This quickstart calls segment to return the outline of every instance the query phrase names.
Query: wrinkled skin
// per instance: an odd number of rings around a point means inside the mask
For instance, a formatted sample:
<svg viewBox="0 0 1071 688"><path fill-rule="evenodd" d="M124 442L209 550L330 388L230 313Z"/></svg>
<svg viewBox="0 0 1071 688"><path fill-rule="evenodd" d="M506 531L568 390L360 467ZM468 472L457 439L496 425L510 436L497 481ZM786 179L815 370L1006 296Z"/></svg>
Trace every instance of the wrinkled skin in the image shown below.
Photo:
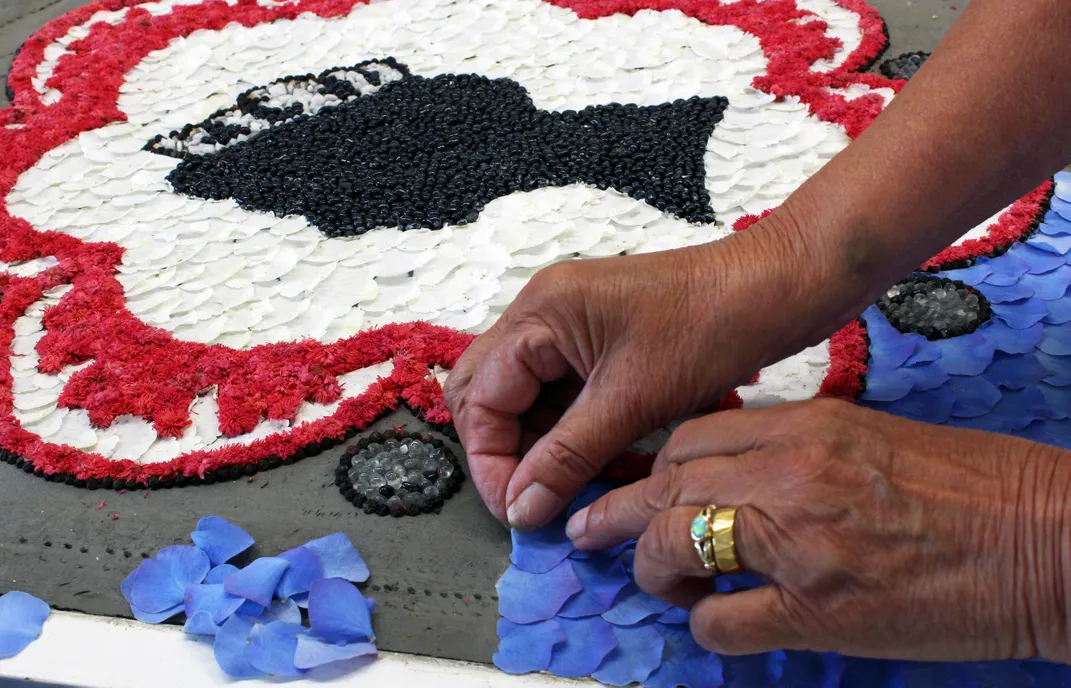
<svg viewBox="0 0 1071 688"><path fill-rule="evenodd" d="M1005 436L915 423L837 401L821 400L768 409L721 412L682 424L658 457L651 478L611 492L572 518L567 531L581 549L597 549L639 536L635 559L636 580L642 589L692 610L691 629L698 643L715 652L739 654L785 649L832 651L859 656L925 660L973 660L1041 656L1064 661L1071 659L1065 631L1066 608L1060 571L1066 571L1066 493L1071 484L1060 450ZM710 572L704 570L691 541L688 526L706 504L740 505L734 530L739 563L769 581L769 586L730 595L710 594Z"/></svg>

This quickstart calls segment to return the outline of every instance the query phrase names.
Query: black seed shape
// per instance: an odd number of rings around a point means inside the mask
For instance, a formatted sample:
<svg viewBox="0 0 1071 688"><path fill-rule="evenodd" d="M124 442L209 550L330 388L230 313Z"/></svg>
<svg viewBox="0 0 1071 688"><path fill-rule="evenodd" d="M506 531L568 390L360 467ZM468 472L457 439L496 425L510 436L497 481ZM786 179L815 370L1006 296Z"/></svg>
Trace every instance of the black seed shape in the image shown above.
<svg viewBox="0 0 1071 688"><path fill-rule="evenodd" d="M971 333L991 317L990 304L980 292L960 282L919 273L890 288L876 304L892 326L902 333L918 333L930 340L939 340Z"/></svg>
<svg viewBox="0 0 1071 688"><path fill-rule="evenodd" d="M476 222L485 204L513 192L576 183L617 190L691 222L712 222L713 212L705 185L704 157L708 140L729 103L724 97L696 98L648 107L598 105L578 111L550 112L537 109L525 89L516 81L468 75L414 76L394 61L404 76L372 93L310 114L250 105L249 113L272 125L266 131L211 154L188 156L167 176L176 192L205 199L234 199L245 208L282 215L301 214L330 237L360 234L378 226L404 230ZM233 126L200 123L211 142L228 143L239 133ZM320 94L342 86L328 83L325 74L315 78ZM160 137L147 146L158 153L173 154L155 146Z"/></svg>
<svg viewBox="0 0 1071 688"><path fill-rule="evenodd" d="M905 53L893 58L888 59L882 62L879 67L880 72L888 78L895 79L908 80L913 77L918 70L930 56L930 52L919 51L915 52Z"/></svg>

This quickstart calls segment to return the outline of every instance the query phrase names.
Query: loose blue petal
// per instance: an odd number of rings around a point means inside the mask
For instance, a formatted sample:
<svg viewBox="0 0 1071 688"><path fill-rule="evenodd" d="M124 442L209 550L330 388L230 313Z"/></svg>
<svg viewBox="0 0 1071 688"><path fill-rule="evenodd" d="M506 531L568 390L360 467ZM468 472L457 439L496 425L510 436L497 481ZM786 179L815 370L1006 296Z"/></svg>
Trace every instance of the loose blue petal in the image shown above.
<svg viewBox="0 0 1071 688"><path fill-rule="evenodd" d="M295 667L302 670L310 669L334 662L351 659L356 657L377 654L377 648L373 643L361 642L338 645L325 642L306 635L298 635L294 663Z"/></svg>
<svg viewBox="0 0 1071 688"><path fill-rule="evenodd" d="M559 564L577 549L566 535L563 523L555 522L536 531L525 531L513 530L511 534L513 546L510 556L512 563L524 572L539 574L545 573Z"/></svg>
<svg viewBox="0 0 1071 688"><path fill-rule="evenodd" d="M336 533L310 541L303 546L312 551L320 558L323 569L323 576L327 578L340 578L354 582L363 582L367 580L370 574L368 567L347 536L342 533Z"/></svg>
<svg viewBox="0 0 1071 688"><path fill-rule="evenodd" d="M302 675L305 671L295 666L295 660L298 636L306 632L305 628L299 624L280 622L273 622L266 624L256 623L251 631L249 644L246 655L250 664L264 673L278 677L289 677Z"/></svg>
<svg viewBox="0 0 1071 688"><path fill-rule="evenodd" d="M551 619L530 624L516 624L506 619L499 619L497 626L499 641L498 649L493 658L494 665L507 673L518 674L548 670L554 647L566 641L566 634L557 620Z"/></svg>
<svg viewBox="0 0 1071 688"><path fill-rule="evenodd" d="M136 607L132 602L131 595L133 584L142 569L149 560L142 562L139 566L126 577L120 586L121 593L131 608L132 613L137 620L144 623L157 624L162 622L182 612L184 604L179 604L157 613L149 613Z"/></svg>
<svg viewBox="0 0 1071 688"><path fill-rule="evenodd" d="M955 403L952 410L952 415L963 418L980 416L990 411L1001 400L1001 393L999 389L987 380L980 377L965 377L955 376L950 379L949 387L955 394Z"/></svg>
<svg viewBox="0 0 1071 688"><path fill-rule="evenodd" d="M565 633L566 642L553 650L549 670L553 674L564 677L576 678L589 676L597 669L604 659L618 644L610 624L598 616L579 619L558 619Z"/></svg>
<svg viewBox="0 0 1071 688"><path fill-rule="evenodd" d="M241 528L217 516L208 516L201 519L191 537L196 546L206 553L214 566L221 565L253 545L255 541L248 533Z"/></svg>
<svg viewBox="0 0 1071 688"><path fill-rule="evenodd" d="M214 656L219 667L229 676L236 678L249 678L262 676L265 672L259 670L251 664L247 656L247 652L254 623L244 617L235 615L231 617L225 622L217 633L213 646Z"/></svg>
<svg viewBox="0 0 1071 688"><path fill-rule="evenodd" d="M324 576L323 569L320 558L311 550L305 547L298 547L280 554L279 558L287 561L289 565L280 580L275 594L280 598L287 599L297 594L305 593L309 591L314 581Z"/></svg>
<svg viewBox="0 0 1071 688"><path fill-rule="evenodd" d="M630 625L638 623L653 616L661 614L668 610L672 605L641 590L633 583L629 583L619 596L613 607L602 615L604 619L615 625Z"/></svg>
<svg viewBox="0 0 1071 688"><path fill-rule="evenodd" d="M301 594L293 595L290 599L296 603L299 608L307 609L308 605L308 593L303 593Z"/></svg>
<svg viewBox="0 0 1071 688"><path fill-rule="evenodd" d="M994 355L996 344L977 332L969 335L961 336L935 342L941 351L940 366L951 375L979 375L988 367Z"/></svg>
<svg viewBox="0 0 1071 688"><path fill-rule="evenodd" d="M225 592L223 584L198 584L187 587L184 599L184 609L188 618L192 618L195 614L202 611L209 613L212 621L218 626L237 611L245 599Z"/></svg>
<svg viewBox="0 0 1071 688"><path fill-rule="evenodd" d="M222 583L225 577L239 570L236 566L229 564L222 564L211 569L203 581L206 584L217 584Z"/></svg>
<svg viewBox="0 0 1071 688"><path fill-rule="evenodd" d="M50 607L40 599L21 591L12 591L0 596L0 658L8 658L17 655L40 636L44 624L50 613Z"/></svg>
<svg viewBox="0 0 1071 688"><path fill-rule="evenodd" d="M1044 326L1038 323L1024 329L1015 329L999 319L994 318L988 323L979 328L975 334L979 334L991 342L997 350L1012 354L1022 354L1032 352L1041 340L1043 335Z"/></svg>
<svg viewBox="0 0 1071 688"><path fill-rule="evenodd" d="M572 568L582 586L582 591L564 603L557 615L567 618L576 618L604 613L609 610L618 594L625 585L629 583L629 578L622 563L617 558L596 552L586 559L580 560L572 560Z"/></svg>
<svg viewBox="0 0 1071 688"><path fill-rule="evenodd" d="M143 562L130 587L131 606L149 614L159 613L183 604L186 587L203 581L210 568L209 560L206 554L196 547L181 545L165 547L152 558Z"/></svg>
<svg viewBox="0 0 1071 688"><path fill-rule="evenodd" d="M617 641L617 647L606 656L602 663L591 675L600 682L617 686L623 686L634 682L643 683L661 663L665 642L656 625L642 624L635 626L613 626L612 629Z"/></svg>
<svg viewBox="0 0 1071 688"><path fill-rule="evenodd" d="M244 616L254 618L259 618L266 612L266 607L246 599L235 613Z"/></svg>
<svg viewBox="0 0 1071 688"><path fill-rule="evenodd" d="M247 599L265 608L269 607L277 586L288 565L286 560L274 557L262 557L252 562L244 568L225 577L223 584L228 593Z"/></svg>
<svg viewBox="0 0 1071 688"><path fill-rule="evenodd" d="M193 635L200 635L213 636L217 635L221 626L214 621L210 612L201 610L191 615L187 613L187 618L183 627L185 633Z"/></svg>
<svg viewBox="0 0 1071 688"><path fill-rule="evenodd" d="M992 312L1012 328L1018 330L1025 330L1035 325L1048 314L1045 301L1037 298L1029 298L1024 301L1012 304L991 304Z"/></svg>
<svg viewBox="0 0 1071 688"><path fill-rule="evenodd" d="M310 591L308 608L311 632L317 636L331 643L346 643L370 641L374 638L369 610L363 595L352 583L341 579L321 579L314 582Z"/></svg>
<svg viewBox="0 0 1071 688"><path fill-rule="evenodd" d="M568 559L546 573L542 574L531 574L511 565L497 583L496 588L500 599L499 610L501 615L514 623L525 624L549 619L555 616L567 600L580 591L582 586L572 567L572 561Z"/></svg>
<svg viewBox="0 0 1071 688"><path fill-rule="evenodd" d="M301 624L301 611L297 604L292 600L273 600L270 608L264 611L259 615L258 620L264 623L275 621L297 624Z"/></svg>
<svg viewBox="0 0 1071 688"><path fill-rule="evenodd" d="M690 611L675 607L671 608L656 618L659 623L666 624L686 624L690 622Z"/></svg>
<svg viewBox="0 0 1071 688"><path fill-rule="evenodd" d="M1027 275L1022 278L1022 282L1033 288L1036 296L1046 301L1050 301L1062 298L1066 292L1071 279L1071 267L1064 264L1054 271L1041 275Z"/></svg>
<svg viewBox="0 0 1071 688"><path fill-rule="evenodd" d="M722 667L718 656L703 649L696 644L688 630L675 626L654 625L662 635L665 641L662 663L646 680L645 685L655 688L675 688L682 686L689 688L720 688L723 683Z"/></svg>

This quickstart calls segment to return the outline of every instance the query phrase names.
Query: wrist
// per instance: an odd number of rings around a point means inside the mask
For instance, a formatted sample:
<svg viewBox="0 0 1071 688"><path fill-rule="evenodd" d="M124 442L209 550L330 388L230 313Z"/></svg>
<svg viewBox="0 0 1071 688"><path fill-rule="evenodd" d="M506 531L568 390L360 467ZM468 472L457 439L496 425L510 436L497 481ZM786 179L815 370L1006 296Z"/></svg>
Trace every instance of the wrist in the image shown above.
<svg viewBox="0 0 1071 688"><path fill-rule="evenodd" d="M1017 635L1014 650L1017 657L1037 656L1064 663L1071 663L1071 601L1066 590L1071 571L1071 453L1048 445L1013 440L1018 446L1011 450L1024 456L1015 497L1016 523L1016 544L1012 555L1017 569L1015 575L1016 589L1011 592L1020 603L1016 619Z"/></svg>

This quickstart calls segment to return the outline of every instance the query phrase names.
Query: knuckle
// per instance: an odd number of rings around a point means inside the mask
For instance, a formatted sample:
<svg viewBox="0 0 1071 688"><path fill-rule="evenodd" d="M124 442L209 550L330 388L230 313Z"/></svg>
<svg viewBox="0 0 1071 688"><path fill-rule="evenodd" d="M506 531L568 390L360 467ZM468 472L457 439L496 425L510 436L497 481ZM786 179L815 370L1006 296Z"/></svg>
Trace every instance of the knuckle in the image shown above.
<svg viewBox="0 0 1071 688"><path fill-rule="evenodd" d="M680 477L681 465L673 463L666 466L664 470L651 475L646 481L643 495L645 504L650 512L660 512L678 503L681 496L681 484Z"/></svg>
<svg viewBox="0 0 1071 688"><path fill-rule="evenodd" d="M588 479L596 475L601 468L596 462L584 453L573 446L566 440L560 437L554 437L549 440L545 452L553 468L568 475Z"/></svg>

